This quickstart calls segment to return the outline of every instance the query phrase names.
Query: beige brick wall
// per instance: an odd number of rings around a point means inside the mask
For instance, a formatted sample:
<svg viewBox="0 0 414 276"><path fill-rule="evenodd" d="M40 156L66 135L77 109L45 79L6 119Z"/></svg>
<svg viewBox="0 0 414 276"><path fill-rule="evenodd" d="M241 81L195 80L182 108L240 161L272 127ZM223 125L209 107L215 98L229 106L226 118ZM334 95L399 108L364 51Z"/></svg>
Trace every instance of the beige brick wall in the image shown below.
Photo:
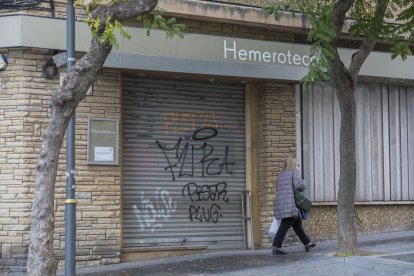
<svg viewBox="0 0 414 276"><path fill-rule="evenodd" d="M259 107L258 128L259 171L260 201L261 246L269 247L271 241L268 237L267 232L270 225L273 219L273 201L275 194L275 179L278 173L282 170L284 158L289 154L295 155L296 151L295 132L295 97L294 86L290 84L264 83L259 86L259 94L258 103ZM285 243L293 242L297 239L292 239L290 233L285 240Z"/></svg>
<svg viewBox="0 0 414 276"><path fill-rule="evenodd" d="M296 40L296 35L290 32L280 30L268 29L261 27L247 26L217 22L200 21L188 19L181 19L183 18L177 20L186 26L185 32L192 33L197 33L211 35L227 36L232 37L236 37L248 39L253 39L274 41L293 42Z"/></svg>
<svg viewBox="0 0 414 276"><path fill-rule="evenodd" d="M76 143L75 153L76 157L75 169L76 189L76 196L78 203L76 207L77 225L77 265L82 266L119 262L121 238L121 220L120 216L121 202L121 166L100 166L87 164L87 117L120 119L121 109L121 75L116 72L104 71L97 79L93 87L93 95L88 97L79 105L76 115L76 131L75 135ZM65 161L65 150L63 150L60 161L59 170L56 186L56 224L54 246L59 263L59 267L63 266L65 236L64 231L64 202L66 190Z"/></svg>
<svg viewBox="0 0 414 276"><path fill-rule="evenodd" d="M52 54L51 50L31 49L0 49L0 52L8 54L9 66L0 75L0 157L0 222L1 264L7 265L18 260L17 266L23 266L30 238L29 232L32 198L33 200L35 165L41 142L41 135L47 124L49 102L52 91L58 87L59 79L48 80L43 77L42 67ZM98 118L120 118L121 77L119 73L104 71L98 78L93 87L93 95L86 98L77 109L76 138L76 197L79 202L77 206L77 265L84 265L119 262L121 227L120 213L121 181L121 173L120 166L99 166L86 164L87 117L91 116ZM63 263L65 234L64 229L64 204L66 179L65 174L65 144L61 152L56 184L54 249L61 267Z"/></svg>
<svg viewBox="0 0 414 276"><path fill-rule="evenodd" d="M14 10L12 9L8 11L4 11L4 14L22 14L39 16L46 17L53 17L52 7L49 1L44 1L30 9L26 9ZM67 11L67 1L63 0L54 0L54 18L66 18ZM75 5L75 20L82 20L86 18L86 14L84 8L80 6Z"/></svg>
<svg viewBox="0 0 414 276"><path fill-rule="evenodd" d="M29 230L33 188L34 168L37 154L36 149L39 144L40 129L45 122L42 118L47 116L47 104L44 100L44 96L47 92L54 85L53 81L48 81L42 77L42 62L49 53L44 50L31 51L30 49L1 49L0 52L8 55L9 64L5 71L0 72L0 130L0 160L0 211L0 237L2 264L7 264L9 260L15 260L16 267L24 265L29 237Z"/></svg>

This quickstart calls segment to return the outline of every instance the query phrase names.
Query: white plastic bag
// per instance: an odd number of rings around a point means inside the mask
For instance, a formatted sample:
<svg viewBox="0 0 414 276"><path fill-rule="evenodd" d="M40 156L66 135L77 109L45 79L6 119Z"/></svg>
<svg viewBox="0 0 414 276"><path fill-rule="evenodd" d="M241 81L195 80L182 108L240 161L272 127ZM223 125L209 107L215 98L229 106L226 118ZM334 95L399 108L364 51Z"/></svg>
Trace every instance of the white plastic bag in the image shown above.
<svg viewBox="0 0 414 276"><path fill-rule="evenodd" d="M272 223L268 231L268 234L270 238L274 239L275 236L278 230L280 224L280 220L278 220L274 218L273 219Z"/></svg>

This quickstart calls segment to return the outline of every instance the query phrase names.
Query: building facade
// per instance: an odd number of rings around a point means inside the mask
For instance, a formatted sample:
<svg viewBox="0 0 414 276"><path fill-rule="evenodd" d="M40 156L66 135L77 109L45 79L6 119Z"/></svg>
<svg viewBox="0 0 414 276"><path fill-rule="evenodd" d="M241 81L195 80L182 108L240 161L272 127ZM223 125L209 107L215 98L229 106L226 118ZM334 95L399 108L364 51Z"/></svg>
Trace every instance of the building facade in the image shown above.
<svg viewBox="0 0 414 276"><path fill-rule="evenodd" d="M306 40L306 18L286 14L278 21L266 16L260 9L261 2L237 3L221 3L186 0L160 0L158 5L187 26L184 39L167 39L161 31L154 31L147 37L143 28L131 26L125 29L134 37L129 41L120 40L120 49L114 49L85 99L76 111L76 169L77 265L86 266L191 253L214 249L271 247L267 232L273 217L272 205L275 193L275 177L282 168L284 156L291 154L298 156L314 207L303 227L313 239L328 239L336 236L336 198L339 173L339 135L340 113L334 91L328 84L301 89L300 84L311 58ZM7 57L8 65L0 74L0 239L3 270L24 271L30 236L30 219L34 188L34 172L42 134L48 122L50 95L59 85L59 77L65 68L55 68L52 57L65 51L65 1L56 1L53 6L45 2L37 9L6 12L0 18L0 54ZM359 234L414 228L414 189L414 58L392 61L380 44L363 68L357 94L357 181L356 208ZM66 178L65 149L63 145L56 185L54 247L59 266L63 265L65 236L64 207ZM76 14L76 49L78 58L87 50L91 36L86 25L81 22L85 15L80 7ZM344 40L341 55L349 60L355 42ZM296 242L290 236L286 243Z"/></svg>

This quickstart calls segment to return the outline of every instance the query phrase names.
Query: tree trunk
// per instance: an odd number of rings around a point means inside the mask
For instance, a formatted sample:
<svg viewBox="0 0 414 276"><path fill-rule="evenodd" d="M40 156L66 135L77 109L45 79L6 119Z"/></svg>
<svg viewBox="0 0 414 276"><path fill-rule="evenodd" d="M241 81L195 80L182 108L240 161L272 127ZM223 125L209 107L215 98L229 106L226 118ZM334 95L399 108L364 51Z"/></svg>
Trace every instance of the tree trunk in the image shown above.
<svg viewBox="0 0 414 276"><path fill-rule="evenodd" d="M102 66L107 56L111 50L111 45L99 44L99 38L95 38L92 43L90 49L74 67L72 73L64 81L61 88L53 93L51 105L51 116L43 136L41 151L38 158L36 169L35 192L32 210L31 235L28 256L27 271L28 275L35 276L56 275L56 262L53 255L54 208L54 200L55 184L60 150L63 140L67 125L79 102L85 98L87 90L95 79L98 71Z"/></svg>
<svg viewBox="0 0 414 276"><path fill-rule="evenodd" d="M329 72L331 79L331 83L335 89L338 98L341 114L340 137L340 171L338 196L337 217L337 231L339 246L339 253L347 254L358 255L357 239L354 215L354 204L356 184L356 172L355 141L356 108L355 99L355 86L356 80L352 79L348 71L338 57L332 61L331 68Z"/></svg>
<svg viewBox="0 0 414 276"><path fill-rule="evenodd" d="M107 20L100 20L98 33L92 40L88 51L73 67L71 73L66 76L61 87L53 93L51 103L51 116L43 136L42 144L36 167L35 190L32 211L31 234L28 256L27 271L28 276L47 276L56 274L56 262L53 255L54 208L55 184L60 150L68 123L79 103L85 98L88 88L92 85L112 48L109 42L99 42L107 24ZM158 2L157 0L132 0L105 7L99 7L92 12L92 18L110 18L112 25L115 19L120 21L150 12L155 8Z"/></svg>
<svg viewBox="0 0 414 276"><path fill-rule="evenodd" d="M60 150L68 120L60 115L50 119L48 126L43 136L43 141L36 168L36 177L35 196L32 209L31 240L29 248L29 253L27 267L28 275L55 275L56 271L56 263L53 254L54 207L54 187Z"/></svg>

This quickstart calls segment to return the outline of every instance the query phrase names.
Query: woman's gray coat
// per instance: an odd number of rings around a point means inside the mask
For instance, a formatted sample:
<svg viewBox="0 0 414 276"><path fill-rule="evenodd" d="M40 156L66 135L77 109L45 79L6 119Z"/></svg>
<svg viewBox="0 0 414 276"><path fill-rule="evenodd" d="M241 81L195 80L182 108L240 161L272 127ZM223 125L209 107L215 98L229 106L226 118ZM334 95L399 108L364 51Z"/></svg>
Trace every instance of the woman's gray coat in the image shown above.
<svg viewBox="0 0 414 276"><path fill-rule="evenodd" d="M284 218L292 217L296 217L298 214L298 209L295 204L293 191L292 186L292 172L293 174L293 182L297 190L302 191L306 188L304 182L301 177L301 173L299 169L291 170L285 169L277 175L276 184L276 195L273 206L274 215L276 219L280 220Z"/></svg>

